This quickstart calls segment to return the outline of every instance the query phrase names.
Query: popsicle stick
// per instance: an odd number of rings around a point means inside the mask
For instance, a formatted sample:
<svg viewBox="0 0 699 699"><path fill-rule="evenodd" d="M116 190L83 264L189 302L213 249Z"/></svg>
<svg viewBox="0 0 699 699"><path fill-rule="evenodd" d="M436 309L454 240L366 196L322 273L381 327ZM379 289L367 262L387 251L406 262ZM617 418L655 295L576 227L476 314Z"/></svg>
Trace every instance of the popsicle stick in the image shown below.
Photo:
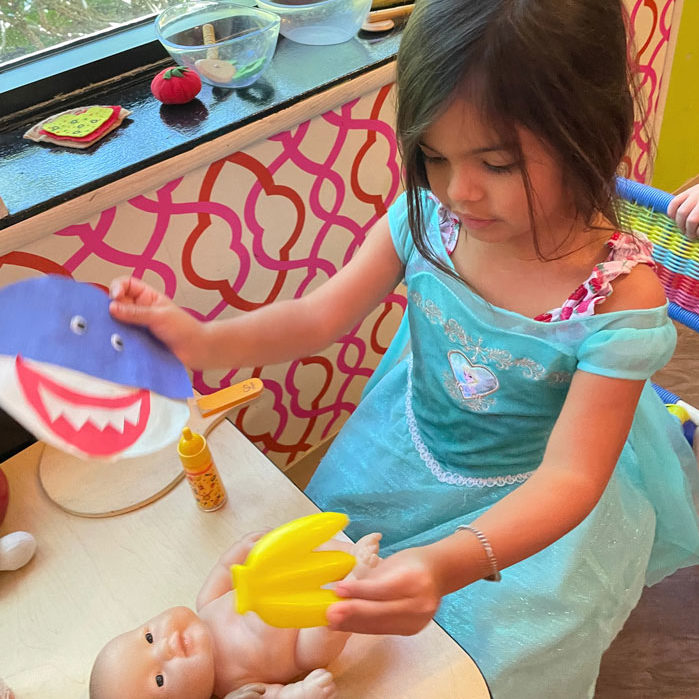
<svg viewBox="0 0 699 699"><path fill-rule="evenodd" d="M258 378L250 378L250 379L240 382L211 394L203 396L196 401L198 407L203 417L207 417L223 410L227 410L254 399L260 395L264 387L263 382Z"/></svg>

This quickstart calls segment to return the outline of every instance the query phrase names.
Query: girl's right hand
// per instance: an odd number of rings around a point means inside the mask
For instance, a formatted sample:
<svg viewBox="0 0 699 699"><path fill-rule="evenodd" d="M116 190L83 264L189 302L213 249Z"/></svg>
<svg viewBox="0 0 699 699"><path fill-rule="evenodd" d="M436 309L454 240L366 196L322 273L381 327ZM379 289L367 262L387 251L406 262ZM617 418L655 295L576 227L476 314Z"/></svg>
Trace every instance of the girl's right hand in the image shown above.
<svg viewBox="0 0 699 699"><path fill-rule="evenodd" d="M346 578L335 585L335 592L341 597L350 598L332 604L327 611L328 626L334 630L373 634L387 634L410 635L417 633L429 623L438 609L442 595L434 573L432 560L427 547L417 547L403 550L383 559L362 578Z"/></svg>
<svg viewBox="0 0 699 699"><path fill-rule="evenodd" d="M684 191L673 198L668 208L668 215L675 220L678 226L687 237L691 239L697 239L699 236L699 184Z"/></svg>
<svg viewBox="0 0 699 699"><path fill-rule="evenodd" d="M205 349L203 338L205 324L194 318L165 295L157 291L141 280L133 277L116 278L110 285L110 314L116 319L124 323L145 326L159 339L189 368L200 368L199 356Z"/></svg>

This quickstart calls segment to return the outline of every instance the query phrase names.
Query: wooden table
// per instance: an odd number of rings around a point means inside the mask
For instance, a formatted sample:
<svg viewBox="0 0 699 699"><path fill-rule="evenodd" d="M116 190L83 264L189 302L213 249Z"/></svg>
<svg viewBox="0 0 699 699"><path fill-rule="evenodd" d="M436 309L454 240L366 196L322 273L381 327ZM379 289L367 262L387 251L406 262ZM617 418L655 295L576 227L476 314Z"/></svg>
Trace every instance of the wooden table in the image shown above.
<svg viewBox="0 0 699 699"><path fill-rule="evenodd" d="M133 627L170 606L182 604L193 607L198 589L221 552L244 533L318 511L308 498L226 420L209 437L210 447L229 495L225 507L211 514L199 511L186 481L181 483L161 499L141 509L108 519L88 519L67 514L48 499L39 485L37 469L43 446L37 443L1 465L10 481L10 504L0 535L19 529L32 532L38 541L37 553L30 563L16 572L0 572L0 675L21 699L67 699L87 697L87 683L92 662L99 649L111 637ZM388 699L489 699L488 688L474 662L440 627L433 623L413 637L354 635L339 658L329 667L335 674L340 697Z"/></svg>

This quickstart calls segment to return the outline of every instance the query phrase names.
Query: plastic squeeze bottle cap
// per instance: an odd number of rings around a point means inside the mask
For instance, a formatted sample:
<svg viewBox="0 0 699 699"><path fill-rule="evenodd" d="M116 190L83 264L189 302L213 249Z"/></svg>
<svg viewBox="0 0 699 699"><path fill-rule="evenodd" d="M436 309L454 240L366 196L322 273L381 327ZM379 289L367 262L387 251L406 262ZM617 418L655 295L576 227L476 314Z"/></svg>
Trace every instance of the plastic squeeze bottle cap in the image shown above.
<svg viewBox="0 0 699 699"><path fill-rule="evenodd" d="M178 445L178 454L185 470L192 472L200 471L212 462L212 457L207 445L206 440L202 435L192 432L189 427L185 427L182 431L182 435Z"/></svg>

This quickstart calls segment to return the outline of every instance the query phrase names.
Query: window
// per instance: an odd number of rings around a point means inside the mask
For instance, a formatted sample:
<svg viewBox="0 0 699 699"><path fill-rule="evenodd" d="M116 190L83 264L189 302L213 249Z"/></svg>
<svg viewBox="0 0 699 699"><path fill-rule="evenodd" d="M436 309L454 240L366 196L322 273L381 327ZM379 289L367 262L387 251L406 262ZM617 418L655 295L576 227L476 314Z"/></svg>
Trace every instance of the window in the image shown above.
<svg viewBox="0 0 699 699"><path fill-rule="evenodd" d="M0 68L27 58L36 58L49 49L64 47L81 40L96 38L99 34L125 28L141 20L152 17L169 4L173 4L173 0L0 0Z"/></svg>
<svg viewBox="0 0 699 699"><path fill-rule="evenodd" d="M167 58L167 53L155 38L153 15L178 0L0 0L0 130L20 120L30 120L57 97L63 101L75 91L102 84L119 76L146 70Z"/></svg>
<svg viewBox="0 0 699 699"><path fill-rule="evenodd" d="M76 91L108 83L123 76L135 77L137 73L152 71L171 59L155 36L153 17L162 10L185 0L0 0L0 131L18 121L28 121L58 97L62 103ZM242 4L253 5L256 0L236 0Z"/></svg>

